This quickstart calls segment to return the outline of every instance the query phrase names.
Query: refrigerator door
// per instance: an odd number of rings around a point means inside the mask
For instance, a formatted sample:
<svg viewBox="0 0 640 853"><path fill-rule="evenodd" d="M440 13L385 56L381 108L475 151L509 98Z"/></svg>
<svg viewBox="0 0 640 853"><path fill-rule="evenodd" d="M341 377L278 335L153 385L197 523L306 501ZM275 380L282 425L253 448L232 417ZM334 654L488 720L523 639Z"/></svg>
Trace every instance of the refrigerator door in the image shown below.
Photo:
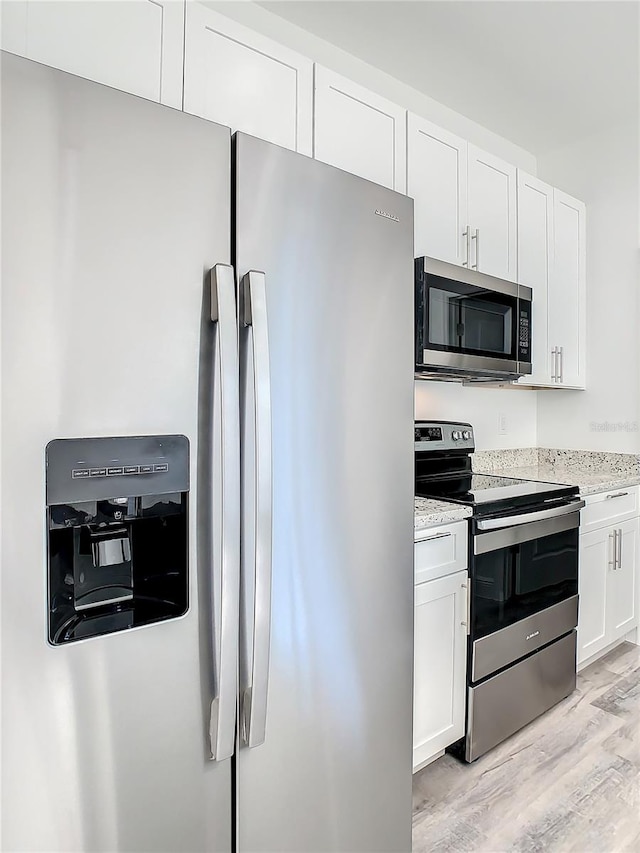
<svg viewBox="0 0 640 853"><path fill-rule="evenodd" d="M251 322L241 334L241 372L244 378L242 595L241 690L243 709L237 765L238 851L410 851L411 841L413 577L413 200L321 163L241 134L236 134L236 271L241 284L241 309L252 295ZM261 457L267 452L265 414L270 409L271 465ZM272 534L272 565L263 555ZM265 311L260 310L262 285L266 294ZM270 607L270 638L264 623ZM265 494L271 477L271 506ZM262 399L270 385L268 407Z"/></svg>
<svg viewBox="0 0 640 853"><path fill-rule="evenodd" d="M211 391L214 332L209 301L209 269L230 259L230 132L225 128L9 55L2 56L2 462L2 497L3 849L15 851L229 851L231 847L231 760L211 762L209 722L214 686L210 629L210 558L218 559L219 540L214 537L213 554L196 552L200 523L204 542L211 520L198 507L198 462L198 427L208 435L216 394ZM47 641L46 596L44 448L53 437L185 433L191 444L190 607L183 618L52 648Z"/></svg>

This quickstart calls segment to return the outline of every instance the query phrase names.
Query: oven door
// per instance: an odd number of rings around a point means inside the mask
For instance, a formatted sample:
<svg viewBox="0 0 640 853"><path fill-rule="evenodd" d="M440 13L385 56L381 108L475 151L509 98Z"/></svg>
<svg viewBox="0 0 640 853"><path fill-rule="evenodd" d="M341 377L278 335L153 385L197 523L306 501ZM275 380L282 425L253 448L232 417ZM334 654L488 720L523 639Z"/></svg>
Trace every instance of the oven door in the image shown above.
<svg viewBox="0 0 640 853"><path fill-rule="evenodd" d="M579 509L585 504L582 500L571 500L535 511L513 516L478 520L475 524L471 585L471 681L478 681L572 630L577 623Z"/></svg>

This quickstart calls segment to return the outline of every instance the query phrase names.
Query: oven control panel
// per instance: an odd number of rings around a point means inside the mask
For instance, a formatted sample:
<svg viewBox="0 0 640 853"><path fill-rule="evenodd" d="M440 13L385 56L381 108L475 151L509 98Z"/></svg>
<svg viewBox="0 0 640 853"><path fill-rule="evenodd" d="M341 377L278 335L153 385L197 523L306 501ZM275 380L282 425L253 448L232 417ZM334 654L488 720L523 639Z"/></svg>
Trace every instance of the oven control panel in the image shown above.
<svg viewBox="0 0 640 853"><path fill-rule="evenodd" d="M472 452L475 446L473 428L469 423L450 422L416 421L414 427L414 444L416 451L429 451L454 449Z"/></svg>

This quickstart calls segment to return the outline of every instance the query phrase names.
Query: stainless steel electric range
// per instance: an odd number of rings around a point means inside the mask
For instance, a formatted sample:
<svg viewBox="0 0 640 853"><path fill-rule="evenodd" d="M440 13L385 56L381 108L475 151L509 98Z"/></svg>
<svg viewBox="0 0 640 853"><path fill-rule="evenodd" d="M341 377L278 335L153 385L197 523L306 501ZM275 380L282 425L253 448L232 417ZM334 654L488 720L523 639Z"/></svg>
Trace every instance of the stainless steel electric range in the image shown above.
<svg viewBox="0 0 640 853"><path fill-rule="evenodd" d="M472 472L471 456L475 448L473 427L465 423L420 421L415 423L415 495L448 500L471 506L472 512L469 528L469 594L466 737L450 749L460 757L472 762L571 693L576 685L576 633L578 610L578 542L580 510L584 505L576 487L478 474Z"/></svg>

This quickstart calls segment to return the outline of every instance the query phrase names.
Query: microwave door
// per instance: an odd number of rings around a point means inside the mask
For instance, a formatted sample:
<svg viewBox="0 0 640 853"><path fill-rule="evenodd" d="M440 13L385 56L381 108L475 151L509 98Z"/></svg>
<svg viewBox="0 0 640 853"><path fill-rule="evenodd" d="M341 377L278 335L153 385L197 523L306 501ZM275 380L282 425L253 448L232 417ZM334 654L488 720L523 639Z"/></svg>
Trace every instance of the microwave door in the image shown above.
<svg viewBox="0 0 640 853"><path fill-rule="evenodd" d="M466 298L460 307L461 347L467 351L473 351L502 356L511 355L512 347L512 309L508 306L479 299Z"/></svg>

